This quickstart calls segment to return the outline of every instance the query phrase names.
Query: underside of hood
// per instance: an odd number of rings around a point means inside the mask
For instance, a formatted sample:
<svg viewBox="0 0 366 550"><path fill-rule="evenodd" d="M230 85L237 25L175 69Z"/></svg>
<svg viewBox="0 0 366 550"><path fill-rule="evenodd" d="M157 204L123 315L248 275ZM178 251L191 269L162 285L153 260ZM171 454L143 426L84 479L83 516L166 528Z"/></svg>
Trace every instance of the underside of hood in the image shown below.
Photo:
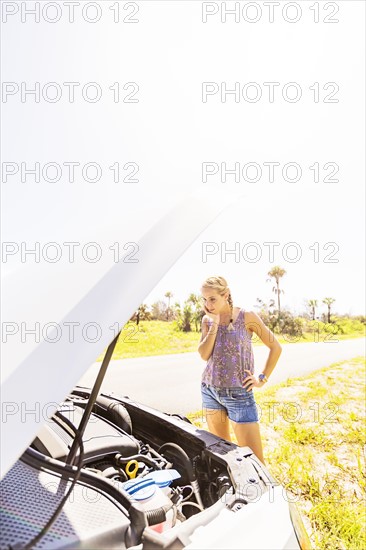
<svg viewBox="0 0 366 550"><path fill-rule="evenodd" d="M97 357L114 338L138 307L159 281L207 226L230 204L238 197L240 193L220 195L220 199L206 188L184 197L172 204L171 196L159 202L155 224L151 216L144 220L138 207L121 209L121 222L115 221L108 241L106 229L108 218L101 218L95 222L94 234L100 234L106 245L112 246L112 253L107 260L93 264L93 269L87 269L77 263L19 263L7 272L3 282L3 330L6 336L3 354L2 404L3 418L2 422L3 444L1 450L2 477L35 437L42 424L50 418L59 404ZM25 339L22 326L27 320L35 331L40 326L40 338ZM113 248L123 242L127 247L121 248L117 262ZM131 231L134 223L137 231ZM130 238L139 233L139 238Z"/></svg>

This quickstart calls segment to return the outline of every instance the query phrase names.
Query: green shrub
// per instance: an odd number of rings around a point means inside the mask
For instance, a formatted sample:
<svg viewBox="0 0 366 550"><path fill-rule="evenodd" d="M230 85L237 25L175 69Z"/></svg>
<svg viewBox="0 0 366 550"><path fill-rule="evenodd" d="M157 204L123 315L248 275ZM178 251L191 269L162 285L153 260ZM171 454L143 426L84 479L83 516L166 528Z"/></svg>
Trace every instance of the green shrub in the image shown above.
<svg viewBox="0 0 366 550"><path fill-rule="evenodd" d="M269 326L274 333L278 334L287 335L298 338L302 336L303 332L303 322L301 318L295 317L288 311L281 311L280 316L275 312L269 316Z"/></svg>

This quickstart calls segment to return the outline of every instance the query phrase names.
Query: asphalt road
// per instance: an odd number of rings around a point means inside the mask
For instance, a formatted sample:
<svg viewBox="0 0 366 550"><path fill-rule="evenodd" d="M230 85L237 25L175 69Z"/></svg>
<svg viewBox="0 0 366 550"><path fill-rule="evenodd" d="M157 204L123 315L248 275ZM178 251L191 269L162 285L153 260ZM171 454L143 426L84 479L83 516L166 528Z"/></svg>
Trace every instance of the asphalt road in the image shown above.
<svg viewBox="0 0 366 550"><path fill-rule="evenodd" d="M201 409L200 380L205 364L197 353L185 353L111 361L101 390L111 391L122 396L127 395L137 401L166 412L174 412L184 414ZM365 345L364 338L334 342L328 342L288 344L282 346L283 350L279 361L269 380L268 385L275 384L285 380L290 377L305 375L316 369L327 366L333 363L365 355ZM254 346L255 370L257 374L262 371L269 350L264 346ZM101 363L94 363L78 383L81 385L92 386Z"/></svg>

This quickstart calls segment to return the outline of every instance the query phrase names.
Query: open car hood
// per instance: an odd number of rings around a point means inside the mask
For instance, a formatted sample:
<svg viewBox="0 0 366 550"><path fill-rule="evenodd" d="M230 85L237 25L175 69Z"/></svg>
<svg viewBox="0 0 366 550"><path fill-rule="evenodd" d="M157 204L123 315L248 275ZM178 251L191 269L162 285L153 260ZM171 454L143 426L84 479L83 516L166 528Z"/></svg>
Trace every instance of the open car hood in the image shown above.
<svg viewBox="0 0 366 550"><path fill-rule="evenodd" d="M93 225L94 242L99 237L102 251L109 250L99 262L71 261L64 262L20 261L6 267L2 284L3 290L2 322L3 362L1 390L2 402L2 414L1 478L32 441L43 423L51 417L58 405L123 326L164 275L206 227L243 192L216 195L211 188L209 194L206 187L188 195L181 194L178 201L167 193L154 207L154 215L144 215L138 200L120 207L120 216L114 219L111 225L108 212L106 218L100 216ZM68 226L68 235L72 236L72 224L77 222L78 231L83 220L78 218ZM8 227L9 241L14 240Z"/></svg>

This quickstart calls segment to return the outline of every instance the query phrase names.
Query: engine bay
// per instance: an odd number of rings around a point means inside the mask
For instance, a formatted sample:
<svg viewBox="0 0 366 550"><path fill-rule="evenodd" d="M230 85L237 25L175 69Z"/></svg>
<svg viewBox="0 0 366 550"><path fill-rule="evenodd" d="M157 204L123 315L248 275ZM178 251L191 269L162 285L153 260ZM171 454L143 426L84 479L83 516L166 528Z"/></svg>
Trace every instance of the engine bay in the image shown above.
<svg viewBox="0 0 366 550"><path fill-rule="evenodd" d="M114 483L119 489L127 492L133 502L138 502L147 514L149 524L159 532L172 527L216 502L232 485L225 470L214 469L216 474L215 482L209 476L207 470L208 464L204 465L199 453L191 459L182 446L174 441L166 441L155 445L145 439L140 439L132 434L132 421L126 407L112 399L100 397L96 402L86 427L83 439L84 443L83 470L93 473ZM80 395L72 394L59 408L58 420L54 417L42 427L33 443L33 448L51 458L64 462L67 458L73 439L62 425L62 418L66 419L78 429L88 400L88 394ZM203 503L198 478L206 489Z"/></svg>
<svg viewBox="0 0 366 550"><path fill-rule="evenodd" d="M119 490L126 491L132 502L139 503L147 513L149 525L154 526L154 520L159 526L158 530L169 528L208 508L227 495L234 495L248 502L257 495L259 487L266 491L266 485L275 482L263 468L249 448L240 448L203 430L198 430L185 419L146 408L127 399L121 399L101 394L96 400L83 437L84 447L83 470L91 472L114 483ZM65 461L73 438L62 428L62 423L54 418L38 433L33 444L34 448L52 458ZM61 405L59 413L78 428L90 396L88 391L77 388ZM151 511L164 508L165 513L148 515ZM164 515L170 519L167 523L164 519Z"/></svg>
<svg viewBox="0 0 366 550"><path fill-rule="evenodd" d="M42 427L31 445L3 481L4 493L17 517L16 524L8 515L9 528L0 539L1 548L43 548L137 548L141 550L156 548L184 548L197 528L212 523L224 509L232 513L253 502L277 483L249 447L239 447L191 424L188 419L149 408L128 398L102 393L94 400L90 398L91 389L76 387L60 405L57 411ZM29 510L34 508L36 521L25 532L21 525ZM38 534L47 546L18 546ZM27 491L25 495L21 479L27 479ZM70 463L70 455L77 442L74 459ZM71 492L65 501L66 487ZM82 433L82 439L78 441L77 433ZM81 430L85 416L87 421ZM61 514L58 519L55 510Z"/></svg>

